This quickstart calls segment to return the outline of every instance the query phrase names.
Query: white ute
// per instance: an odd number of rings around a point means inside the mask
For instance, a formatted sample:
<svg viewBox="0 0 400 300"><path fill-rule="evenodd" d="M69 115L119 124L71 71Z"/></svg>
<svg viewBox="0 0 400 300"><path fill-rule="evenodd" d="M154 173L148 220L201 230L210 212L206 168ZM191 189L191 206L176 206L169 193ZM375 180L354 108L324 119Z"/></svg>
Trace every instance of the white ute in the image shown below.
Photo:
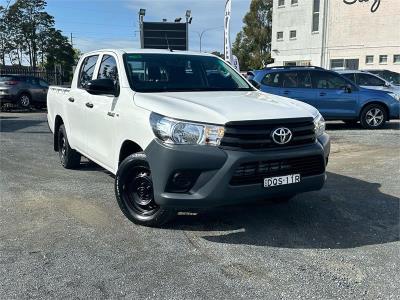
<svg viewBox="0 0 400 300"><path fill-rule="evenodd" d="M70 88L50 86L47 101L49 126L54 135L54 150L59 152L61 163L67 169L79 168L82 155L115 174L115 191L118 204L125 216L135 223L150 226L160 226L172 218L176 211L224 205L247 201L250 205L253 200L271 198L286 199L298 193L321 189L325 181L325 171L330 149L329 137L325 132L325 122L316 109L304 103L258 91L227 63L214 55L164 50L101 50L88 53L82 56L76 69Z"/></svg>

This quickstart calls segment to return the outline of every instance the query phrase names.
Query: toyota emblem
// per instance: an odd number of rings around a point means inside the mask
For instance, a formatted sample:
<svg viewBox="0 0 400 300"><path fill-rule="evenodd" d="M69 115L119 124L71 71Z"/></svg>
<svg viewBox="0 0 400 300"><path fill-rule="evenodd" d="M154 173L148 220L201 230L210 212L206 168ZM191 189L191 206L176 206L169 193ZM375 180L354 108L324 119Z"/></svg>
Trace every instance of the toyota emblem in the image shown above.
<svg viewBox="0 0 400 300"><path fill-rule="evenodd" d="M287 128L283 127L275 129L272 133L271 136L273 140L276 144L282 145L286 144L290 142L292 138L292 131Z"/></svg>

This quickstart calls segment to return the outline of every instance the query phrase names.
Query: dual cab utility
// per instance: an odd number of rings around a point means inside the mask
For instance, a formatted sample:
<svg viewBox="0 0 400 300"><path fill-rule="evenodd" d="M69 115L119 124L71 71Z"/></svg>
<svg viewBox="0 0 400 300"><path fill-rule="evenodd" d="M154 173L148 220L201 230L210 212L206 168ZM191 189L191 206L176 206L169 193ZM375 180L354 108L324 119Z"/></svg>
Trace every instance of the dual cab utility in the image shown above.
<svg viewBox="0 0 400 300"><path fill-rule="evenodd" d="M79 61L70 89L51 86L48 95L48 123L54 135L54 150L58 151L62 165L66 168L78 168L82 155L115 174L115 190L117 201L123 213L133 222L144 225L159 226L169 220L177 210L185 210L223 205L266 198L288 198L298 193L321 189L325 181L325 169L330 149L329 137L325 132L325 122L317 110L310 105L286 98L261 92L256 89L228 64L213 55L162 50L102 50L85 54Z"/></svg>

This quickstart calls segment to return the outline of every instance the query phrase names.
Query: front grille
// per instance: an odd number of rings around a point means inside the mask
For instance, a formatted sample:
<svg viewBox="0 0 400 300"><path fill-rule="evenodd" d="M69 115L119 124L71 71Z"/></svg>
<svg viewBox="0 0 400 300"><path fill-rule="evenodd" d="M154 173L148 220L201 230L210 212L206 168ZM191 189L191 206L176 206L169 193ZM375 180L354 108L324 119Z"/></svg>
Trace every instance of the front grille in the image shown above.
<svg viewBox="0 0 400 300"><path fill-rule="evenodd" d="M281 176L295 174L299 174L304 177L322 174L325 170L324 160L322 156L309 156L311 157L292 158L280 160L251 162L242 164L236 169L230 182L231 185L241 185L262 183L264 178L277 176Z"/></svg>
<svg viewBox="0 0 400 300"><path fill-rule="evenodd" d="M314 123L312 118L300 118L296 119L267 120L255 121L250 121L230 122L225 125L225 132L220 144L221 148L229 150L261 150L279 147L286 147L310 144L315 142L315 138ZM271 137L271 134L275 129L281 127L285 127L291 130L293 135L292 140L288 143L284 145L275 144Z"/></svg>

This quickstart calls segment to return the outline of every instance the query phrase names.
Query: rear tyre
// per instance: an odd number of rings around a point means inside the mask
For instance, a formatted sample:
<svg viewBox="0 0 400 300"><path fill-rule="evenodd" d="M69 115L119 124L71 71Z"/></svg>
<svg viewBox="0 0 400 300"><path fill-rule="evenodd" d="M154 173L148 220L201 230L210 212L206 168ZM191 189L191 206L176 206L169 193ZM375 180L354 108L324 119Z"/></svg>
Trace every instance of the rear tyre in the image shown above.
<svg viewBox="0 0 400 300"><path fill-rule="evenodd" d="M158 227L164 224L173 218L177 214L174 210L165 208L160 206L155 202L154 197L153 185L150 167L147 161L146 156L143 152L133 154L124 159L119 168L115 178L115 193L118 204L122 212L128 219L134 223L141 225L153 227Z"/></svg>
<svg viewBox="0 0 400 300"><path fill-rule="evenodd" d="M18 105L22 108L30 108L31 102L31 96L29 94L25 93L24 93L20 95L18 99Z"/></svg>
<svg viewBox="0 0 400 300"><path fill-rule="evenodd" d="M75 169L79 167L81 159L81 155L76 151L70 147L64 125L61 125L58 132L58 149L59 153L60 161L63 167L67 169Z"/></svg>
<svg viewBox="0 0 400 300"><path fill-rule="evenodd" d="M363 109L361 113L360 120L362 127L366 129L375 129L382 128L385 124L387 120L387 114L386 110L382 105L378 104L371 104L369 105L368 105Z"/></svg>

